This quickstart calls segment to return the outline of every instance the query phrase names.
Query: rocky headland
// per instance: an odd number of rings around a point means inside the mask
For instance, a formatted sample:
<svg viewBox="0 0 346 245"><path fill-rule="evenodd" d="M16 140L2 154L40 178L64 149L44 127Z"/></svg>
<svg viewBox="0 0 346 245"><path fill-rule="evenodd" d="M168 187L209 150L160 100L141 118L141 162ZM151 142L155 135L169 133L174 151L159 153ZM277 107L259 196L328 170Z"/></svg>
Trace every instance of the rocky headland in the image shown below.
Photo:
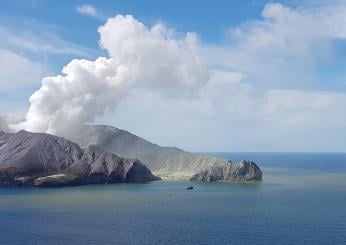
<svg viewBox="0 0 346 245"><path fill-rule="evenodd" d="M0 132L0 185L5 186L24 186L29 185L45 187L111 183L132 182L141 182L158 180L161 178L154 176L147 167L137 159L126 159L100 149L99 147L90 145L85 149L74 143L64 138L52 135L41 133L33 133L22 130L16 133L8 133Z"/></svg>

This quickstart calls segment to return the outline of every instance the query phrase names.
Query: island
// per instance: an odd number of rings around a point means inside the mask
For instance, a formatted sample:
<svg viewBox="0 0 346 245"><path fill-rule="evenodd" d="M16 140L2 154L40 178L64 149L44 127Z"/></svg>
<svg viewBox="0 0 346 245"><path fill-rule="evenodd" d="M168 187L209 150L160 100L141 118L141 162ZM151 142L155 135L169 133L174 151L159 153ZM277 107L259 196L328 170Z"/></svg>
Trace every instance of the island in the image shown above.
<svg viewBox="0 0 346 245"><path fill-rule="evenodd" d="M54 187L93 184L143 182L162 180L175 180L179 179L204 182L213 182L218 181L234 183L242 183L262 180L262 171L256 163L244 160L239 163L234 163L230 160L213 157L206 155L187 152L175 147L161 147L131 133L111 126L103 125L89 125L81 128L81 130L62 137L45 133L34 133L23 130L13 133L0 131L0 186L23 186Z"/></svg>

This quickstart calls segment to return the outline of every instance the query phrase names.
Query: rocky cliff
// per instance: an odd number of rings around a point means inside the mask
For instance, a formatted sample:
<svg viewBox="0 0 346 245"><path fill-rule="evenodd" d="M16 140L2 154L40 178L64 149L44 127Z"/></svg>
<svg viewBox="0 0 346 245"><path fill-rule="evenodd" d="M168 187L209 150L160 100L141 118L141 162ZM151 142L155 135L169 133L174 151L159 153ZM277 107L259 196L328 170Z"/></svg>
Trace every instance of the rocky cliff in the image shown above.
<svg viewBox="0 0 346 245"><path fill-rule="evenodd" d="M100 149L99 147L90 145L87 149L83 149L78 145L64 138L42 133L33 133L22 130L17 133L8 133L0 132L0 185L26 185L49 186L77 185L86 184L149 181L160 179L154 176L148 168L137 159L126 159Z"/></svg>
<svg viewBox="0 0 346 245"><path fill-rule="evenodd" d="M240 182L257 181L262 179L262 173L259 167L253 162L243 160L239 164L235 164L231 162L225 163L227 164L208 166L207 168L192 176L191 180L196 181L206 181L210 182L213 181L236 182Z"/></svg>

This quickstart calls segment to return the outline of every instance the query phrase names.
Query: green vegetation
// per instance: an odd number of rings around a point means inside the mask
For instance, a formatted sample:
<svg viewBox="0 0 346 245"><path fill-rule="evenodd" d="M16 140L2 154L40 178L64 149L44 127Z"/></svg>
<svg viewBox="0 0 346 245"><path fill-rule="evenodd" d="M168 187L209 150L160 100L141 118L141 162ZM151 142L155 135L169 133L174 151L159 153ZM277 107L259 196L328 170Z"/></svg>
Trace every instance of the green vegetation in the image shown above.
<svg viewBox="0 0 346 245"><path fill-rule="evenodd" d="M71 185L75 182L78 177L78 176L71 174L57 174L55 175L51 175L42 177L35 179L34 184L35 186L46 187L62 186L67 185Z"/></svg>

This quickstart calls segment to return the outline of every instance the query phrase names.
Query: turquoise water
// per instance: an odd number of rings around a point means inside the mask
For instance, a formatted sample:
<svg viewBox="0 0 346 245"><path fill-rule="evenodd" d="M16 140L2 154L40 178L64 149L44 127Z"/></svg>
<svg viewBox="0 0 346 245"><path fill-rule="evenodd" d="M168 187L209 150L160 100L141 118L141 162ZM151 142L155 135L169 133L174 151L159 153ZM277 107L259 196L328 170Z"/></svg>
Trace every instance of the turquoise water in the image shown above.
<svg viewBox="0 0 346 245"><path fill-rule="evenodd" d="M0 244L181 244L346 244L346 154L250 153L214 153L216 155L237 160L242 159L251 159L259 162L263 170L264 181L260 184L193 184L195 189L191 191L184 189L192 183L184 182L155 182L144 184L129 184L99 185L53 189L21 188L0 188Z"/></svg>

